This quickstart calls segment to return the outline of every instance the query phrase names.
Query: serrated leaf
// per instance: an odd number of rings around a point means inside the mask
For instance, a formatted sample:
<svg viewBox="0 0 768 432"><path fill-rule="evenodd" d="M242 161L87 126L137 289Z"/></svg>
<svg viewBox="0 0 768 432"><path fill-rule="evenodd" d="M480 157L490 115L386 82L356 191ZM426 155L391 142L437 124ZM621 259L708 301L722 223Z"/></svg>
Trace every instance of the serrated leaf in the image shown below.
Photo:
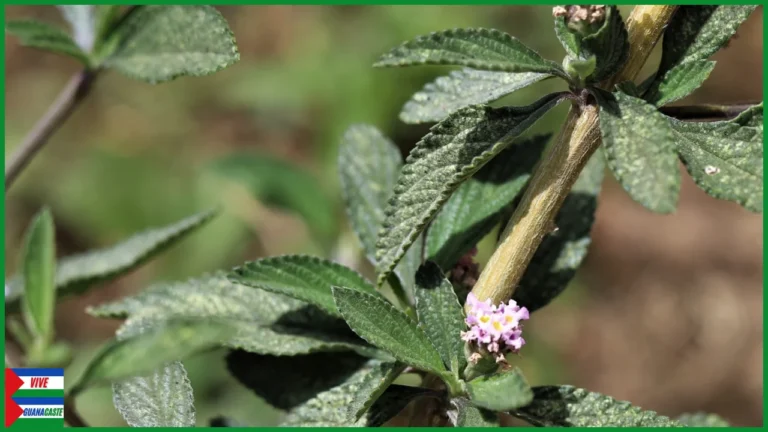
<svg viewBox="0 0 768 432"><path fill-rule="evenodd" d="M600 192L605 170L604 157L600 149L590 159L572 188L571 192L565 199L555 220L556 231L546 236L538 248L513 295L514 300L532 312L546 305L559 295L568 285L576 273L586 255L591 242L590 233L594 222L598 196Z"/></svg>
<svg viewBox="0 0 768 432"><path fill-rule="evenodd" d="M23 296L23 316L28 328L36 339L44 344L52 342L53 336L53 325L55 302L55 295L54 277L56 270L55 256L56 252L53 218L49 210L45 208L38 213L30 224L25 236L23 262L23 272L26 289Z"/></svg>
<svg viewBox="0 0 768 432"><path fill-rule="evenodd" d="M685 70L695 68L694 63L701 64L730 40L743 22L757 6L749 5L745 6L679 6L664 34L662 57L658 70L648 86L646 98L660 107L666 94L693 92L706 78L701 70L691 78L702 79L699 83L675 77L684 74ZM675 84L686 87L680 89Z"/></svg>
<svg viewBox="0 0 768 432"><path fill-rule="evenodd" d="M645 411L626 402L618 401L610 397L570 386L542 386L533 388L534 398L530 404L510 413L536 426L597 427L678 427L682 425L666 417L651 411Z"/></svg>
<svg viewBox="0 0 768 432"><path fill-rule="evenodd" d="M377 269L380 285L407 251L409 247L456 189L491 159L511 144L521 134L561 100L561 94L551 94L526 107L507 107L495 109L487 106L471 106L458 111L433 127L430 132L418 143L407 159L385 212L386 216L377 241Z"/></svg>
<svg viewBox="0 0 768 432"><path fill-rule="evenodd" d="M422 265L416 274L416 287L414 293L419 324L441 356L445 365L458 376L459 372L463 370L466 363L464 352L464 343L460 337L460 332L466 329L463 310L454 291L452 284L444 277L444 273L436 263L429 261Z"/></svg>
<svg viewBox="0 0 768 432"><path fill-rule="evenodd" d="M458 71L453 71L449 75L437 78L434 82L428 84L420 91L414 94L404 106L398 117L404 122L412 124L430 122L438 122L459 109L472 105L488 103L540 81L553 77L553 74L529 72L516 73L483 71L466 68Z"/></svg>
<svg viewBox="0 0 768 432"><path fill-rule="evenodd" d="M113 403L128 424L133 427L195 427L195 414L193 390L185 369L180 361L173 361L146 375L134 377L112 383ZM125 323L118 332L118 339L123 339L140 334L150 329L141 318L132 318Z"/></svg>
<svg viewBox="0 0 768 432"><path fill-rule="evenodd" d="M375 392L378 388L372 388L366 384L382 379L390 373L392 364L371 360L366 366L351 376L342 384L321 393L312 399L292 410L283 422L282 426L365 426L367 421L365 417L356 420L348 408L359 398L367 399L366 391Z"/></svg>
<svg viewBox="0 0 768 432"><path fill-rule="evenodd" d="M645 94L644 99L658 107L662 106L686 97L703 84L708 77L715 66L715 61L700 60L698 61L690 61L677 65L671 69Z"/></svg>
<svg viewBox="0 0 768 432"><path fill-rule="evenodd" d="M616 100L619 112L615 113L605 105L600 106L600 126L607 164L622 187L637 202L656 213L671 213L675 211L679 194L681 178L675 147L673 131L665 117L652 106L641 99L618 92L612 95Z"/></svg>
<svg viewBox="0 0 768 432"><path fill-rule="evenodd" d="M229 339L234 329L226 323L210 321L197 321L180 319L166 320L162 325L145 324L149 329L138 334L112 340L92 359L71 390L71 394L74 395L89 387L102 383L118 381L123 379L142 375L170 362L183 359L193 354L216 346Z"/></svg>
<svg viewBox="0 0 768 432"><path fill-rule="evenodd" d="M76 59L86 66L90 66L90 61L88 55L84 52L78 46L67 33L60 29L51 25L38 21L26 19L22 20L10 21L6 23L6 31L14 35L18 40L21 45L61 54L67 55Z"/></svg>
<svg viewBox="0 0 768 432"><path fill-rule="evenodd" d="M87 310L93 316L120 318L136 314L151 317L159 323L172 318L182 318L204 322L226 322L237 331L232 337L222 342L223 346L255 353L277 355L297 355L323 351L353 350L362 354L372 356L378 354L353 334L342 320L330 316L313 306L284 296L230 282L223 273L183 282L156 284L138 295Z"/></svg>
<svg viewBox="0 0 768 432"><path fill-rule="evenodd" d="M113 246L63 258L57 265L55 281L58 297L81 293L94 284L111 279L131 271L156 255L165 250L212 218L216 214L213 210L191 216L164 227L154 228L137 234L124 241ZM5 305L7 314L17 310L20 297L24 291L23 279L17 276L11 279L6 288Z"/></svg>
<svg viewBox="0 0 768 432"><path fill-rule="evenodd" d="M74 40L79 47L86 53L91 52L96 39L96 8L99 6L87 5L59 5L58 7L64 17L69 23L73 33Z"/></svg>
<svg viewBox="0 0 768 432"><path fill-rule="evenodd" d="M371 373L365 375L358 381L358 385L353 389L353 399L347 406L347 414L349 418L356 422L372 407L400 374L404 370L405 365L395 362L383 363ZM378 406L377 411L382 411L383 403ZM380 417L382 412L377 413Z"/></svg>
<svg viewBox="0 0 768 432"><path fill-rule="evenodd" d="M371 344L390 353L397 359L409 365L427 371L439 373L446 371L440 356L422 329L406 315L398 310L383 298L355 290L341 287L333 287L333 295L337 308L351 329L359 336Z"/></svg>
<svg viewBox="0 0 768 432"><path fill-rule="evenodd" d="M575 59L580 58L581 44L580 38L568 28L565 16L556 16L554 19L554 25L556 36L565 50L568 57Z"/></svg>
<svg viewBox="0 0 768 432"><path fill-rule="evenodd" d="M580 57L585 60L592 56L596 58L596 68L588 81L593 82L599 82L618 72L627 60L629 53L629 44L627 31L617 6L609 6L606 10L606 16L603 25L598 31L583 38L580 44Z"/></svg>
<svg viewBox="0 0 768 432"><path fill-rule="evenodd" d="M563 75L562 70L558 64L543 58L516 38L498 30L479 28L469 28L465 29L454 29L431 33L405 43L385 54L373 65L377 67L407 66L428 64L465 66L477 69L510 72L536 72Z"/></svg>
<svg viewBox="0 0 768 432"><path fill-rule="evenodd" d="M676 420L685 426L692 427L730 427L730 424L723 418L715 414L698 412L694 413L686 413L679 416Z"/></svg>
<svg viewBox="0 0 768 432"><path fill-rule="evenodd" d="M368 359L351 352L326 352L290 357L255 354L236 349L228 354L226 360L228 371L242 384L268 403L278 409L289 410L305 402L320 393L343 383L353 374L367 363Z"/></svg>
<svg viewBox="0 0 768 432"><path fill-rule="evenodd" d="M452 409L447 412L448 416L454 426L459 427L500 427L498 414L492 411L476 407L466 398L453 398L451 402Z"/></svg>
<svg viewBox="0 0 768 432"><path fill-rule="evenodd" d="M232 33L225 19L213 7L204 5L192 5L178 6L169 5L165 6L143 6L125 19L111 35L112 44L115 48L104 62L104 67L113 68L130 77L153 83L168 81L183 76L201 76L208 75L229 66L239 60L239 53Z"/></svg>
<svg viewBox="0 0 768 432"><path fill-rule="evenodd" d="M300 255L288 255L268 258L246 263L233 269L228 276L232 282L295 298L320 307L331 315L340 316L336 308L331 290L331 286L341 286L376 295L374 287L358 273L353 270L339 264L312 256Z"/></svg>
<svg viewBox="0 0 768 432"><path fill-rule="evenodd" d="M337 225L334 204L322 187L318 179L306 170L284 160L265 154L240 152L229 154L214 161L206 168L214 175L244 186L254 198L268 205L295 213L303 219L312 233L325 241L335 233Z"/></svg>
<svg viewBox="0 0 768 432"><path fill-rule="evenodd" d="M735 202L753 212L763 212L763 142L762 103L743 113L735 119L728 121L706 122L684 122L671 118L667 118L673 130L678 152L687 170L699 187L712 197Z"/></svg>
<svg viewBox="0 0 768 432"><path fill-rule="evenodd" d="M530 403L533 398L533 393L518 367L491 375L479 377L467 383L467 388L471 403L478 407L487 409L493 411L505 411L517 409Z"/></svg>
<svg viewBox="0 0 768 432"><path fill-rule="evenodd" d="M504 212L521 192L551 135L538 135L527 139L520 139L489 162L458 188L431 223L427 235L427 256L445 270L452 268L459 258L476 245L478 241L498 224Z"/></svg>

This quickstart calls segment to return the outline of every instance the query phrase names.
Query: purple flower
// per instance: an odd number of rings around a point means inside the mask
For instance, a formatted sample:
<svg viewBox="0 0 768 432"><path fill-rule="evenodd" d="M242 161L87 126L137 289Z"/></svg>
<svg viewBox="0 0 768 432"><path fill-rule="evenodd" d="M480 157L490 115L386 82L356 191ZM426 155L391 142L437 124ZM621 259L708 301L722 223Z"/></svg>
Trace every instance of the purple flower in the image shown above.
<svg viewBox="0 0 768 432"><path fill-rule="evenodd" d="M513 300L509 300L506 304L492 305L490 300L480 301L474 294L470 293L467 299L469 310L466 320L469 330L461 333L462 340L474 345L479 351L493 354L497 362L504 362L506 353L519 351L526 342L522 337L521 321L528 320L530 315L528 309L520 306Z"/></svg>

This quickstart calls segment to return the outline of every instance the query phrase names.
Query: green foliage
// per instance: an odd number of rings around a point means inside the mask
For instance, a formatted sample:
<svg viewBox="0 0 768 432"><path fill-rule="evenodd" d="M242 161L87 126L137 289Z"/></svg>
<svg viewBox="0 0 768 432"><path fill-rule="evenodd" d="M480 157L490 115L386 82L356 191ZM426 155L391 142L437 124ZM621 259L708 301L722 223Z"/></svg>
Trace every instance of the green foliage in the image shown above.
<svg viewBox="0 0 768 432"><path fill-rule="evenodd" d="M709 73L705 71L708 66L710 70L715 66L704 61L726 44L733 36L740 25L757 6L751 5L744 6L679 6L664 34L662 57L658 70L648 85L645 99L659 106L685 96L697 88L704 80Z"/></svg>
<svg viewBox="0 0 768 432"><path fill-rule="evenodd" d="M368 342L390 353L397 359L407 364L426 371L440 373L446 371L439 353L432 344L422 329L406 315L394 308L391 304L381 297L351 289L339 287L333 287L333 294L337 308L351 329L359 336Z"/></svg>
<svg viewBox="0 0 768 432"><path fill-rule="evenodd" d="M434 398L444 396L439 392L423 388L398 385L390 385L356 424L368 427L376 427L380 426L397 415L411 402L422 397L430 397Z"/></svg>
<svg viewBox="0 0 768 432"><path fill-rule="evenodd" d="M73 35L73 39L83 52L90 53L94 46L96 35L96 15L98 6L88 5L61 5L56 7L58 7L67 21L69 22Z"/></svg>
<svg viewBox="0 0 768 432"><path fill-rule="evenodd" d="M636 201L652 211L660 213L672 213L676 209L681 179L677 156L675 152L673 131L666 118L651 105L640 99L618 92L603 100L600 109L600 126L604 148L608 166L624 189Z"/></svg>
<svg viewBox="0 0 768 432"><path fill-rule="evenodd" d="M113 246L63 258L57 265L55 280L57 296L61 297L74 294L82 293L95 284L109 280L129 272L174 244L201 226L216 214L213 210L188 217L170 225L152 229L139 233L124 241ZM20 298L25 290L23 278L17 276L11 279L6 288L6 313L17 311Z"/></svg>
<svg viewBox="0 0 768 432"><path fill-rule="evenodd" d="M321 239L326 241L335 233L337 225L333 204L316 178L305 170L283 160L263 154L247 153L231 153L212 162L207 168L214 176L236 182L248 189L252 196L265 204L293 212L302 217L311 231Z"/></svg>
<svg viewBox="0 0 768 432"><path fill-rule="evenodd" d="M713 122L685 122L667 118L673 130L678 152L687 170L699 187L712 197L735 202L753 212L763 212L763 108L761 104L749 109L733 120Z"/></svg>
<svg viewBox="0 0 768 432"><path fill-rule="evenodd" d="M168 319L183 319L200 322L222 322L238 331L230 338L219 342L223 346L242 349L249 352L274 355L297 355L323 351L354 350L363 354L376 355L375 351L365 344L351 332L343 322L306 303L280 295L232 283L221 273L184 282L158 284L133 297L128 297L116 302L89 309L89 313L95 316L121 318L138 314L155 320L159 326Z"/></svg>
<svg viewBox="0 0 768 432"><path fill-rule="evenodd" d="M700 412L688 413L679 416L676 420L685 426L690 427L730 427L730 424L726 420L715 414L711 414Z"/></svg>
<svg viewBox="0 0 768 432"><path fill-rule="evenodd" d="M554 62L547 60L515 38L503 32L492 29L477 28L447 30L426 35L405 43L380 57L374 66L378 67L407 66L428 64L465 66L482 70L513 72L537 72L564 76L562 68Z"/></svg>
<svg viewBox="0 0 768 432"><path fill-rule="evenodd" d="M467 383L467 388L471 403L479 407L494 411L504 411L513 410L529 404L533 398L533 393L518 367L491 375L479 377Z"/></svg>
<svg viewBox="0 0 768 432"><path fill-rule="evenodd" d="M142 375L170 362L183 359L193 354L215 346L231 337L234 328L224 323L210 321L206 322L179 319L169 320L162 325L148 324L131 324L127 321L126 325L138 325L148 330L122 338L117 338L106 345L90 362L80 377L72 387L71 394L75 395L94 385ZM143 320L140 316L132 319Z"/></svg>
<svg viewBox="0 0 768 432"><path fill-rule="evenodd" d="M491 159L514 142L516 138L561 100L561 94L551 94L526 107L508 107L495 109L485 106L471 106L456 112L432 128L430 133L417 144L407 159L385 213L386 217L377 242L377 270L379 274L379 285L383 282L411 245L456 189Z"/></svg>
<svg viewBox="0 0 768 432"><path fill-rule="evenodd" d="M499 427L499 423L498 414L492 411L476 407L466 398L460 397L451 400L452 409L448 411L449 418L454 426L459 427Z"/></svg>
<svg viewBox="0 0 768 432"><path fill-rule="evenodd" d="M225 19L213 7L204 5L184 6L169 6L141 6L127 17L110 35L109 47L102 55L106 57L103 62L104 66L117 70L130 77L142 80L153 84L171 80L183 76L204 76L223 69L239 60L239 53L232 33Z"/></svg>
<svg viewBox="0 0 768 432"><path fill-rule="evenodd" d="M504 213L521 193L543 151L551 135L538 135L530 138L519 139L484 166L456 190L429 226L427 237L427 256L445 270L452 268L460 257L476 245L477 241L490 232L500 221Z"/></svg>
<svg viewBox="0 0 768 432"><path fill-rule="evenodd" d="M604 23L596 32L588 35L581 40L580 47L580 58L585 59L595 56L596 60L596 68L589 78L589 82L598 82L607 78L618 72L627 60L629 53L629 45L626 27L616 6L608 6Z"/></svg>
<svg viewBox="0 0 768 432"><path fill-rule="evenodd" d="M35 48L61 54L67 55L76 59L86 66L90 66L90 60L88 55L73 41L71 37L62 30L51 25L37 21L25 19L6 22L6 31L10 33L16 37L21 45Z"/></svg>
<svg viewBox="0 0 768 432"><path fill-rule="evenodd" d="M534 398L530 404L510 413L536 426L588 427L680 427L680 423L651 411L646 411L627 402L617 401L613 398L570 386L544 386L533 388Z"/></svg>
<svg viewBox="0 0 768 432"><path fill-rule="evenodd" d="M434 82L426 84L422 90L414 94L401 110L399 117L404 123L415 123L438 122L458 110L472 105L488 103L540 81L551 78L553 74L530 72L514 73L477 70L466 68L458 71L453 71L449 75L437 78Z"/></svg>
<svg viewBox="0 0 768 432"><path fill-rule="evenodd" d="M464 355L464 343L458 335L466 328L463 311L452 285L444 276L443 272L438 265L428 260L416 273L416 287L414 294L419 325L424 331L433 345L440 354L445 365L459 378L459 372L463 370L466 364L466 359Z"/></svg>
<svg viewBox="0 0 768 432"><path fill-rule="evenodd" d="M26 289L23 295L23 314L27 327L31 331L37 345L42 349L52 341L54 332L53 325L55 302L55 295L54 276L56 269L56 249L53 219L49 210L45 208L38 213L30 224L25 237L23 265L23 272Z"/></svg>
<svg viewBox="0 0 768 432"><path fill-rule="evenodd" d="M366 374L358 381L358 385L354 388L349 390L353 391L353 401L347 405L348 417L357 422L374 404L403 370L404 366L395 362L389 363L383 363L373 370L372 373Z"/></svg>
<svg viewBox="0 0 768 432"><path fill-rule="evenodd" d="M342 384L353 374L367 363L367 359L352 352L323 352L291 357L255 354L240 350L234 350L226 357L228 371L242 384L274 407L285 410L291 409L309 400L321 392Z"/></svg>
<svg viewBox="0 0 768 432"><path fill-rule="evenodd" d="M372 294L377 294L372 285L356 272L344 266L312 256L296 255L287 256L273 257L247 263L234 269L228 276L232 282L295 298L320 307L331 315L339 316L331 290L331 286L340 286Z"/></svg>
<svg viewBox="0 0 768 432"><path fill-rule="evenodd" d="M160 367L149 374L132 377L112 383L113 403L128 424L133 427L195 427L195 414L193 390L186 371L181 362L173 361ZM139 319L132 319L127 321L125 325L118 330L117 338L121 340L138 335L147 330L146 323Z"/></svg>
<svg viewBox="0 0 768 432"><path fill-rule="evenodd" d="M563 291L576 273L586 255L591 242L590 233L594 222L598 196L604 177L605 165L602 151L598 150L586 165L573 187L570 194L565 199L555 220L557 231L550 234L543 240L526 270L512 298L532 312L546 305Z"/></svg>

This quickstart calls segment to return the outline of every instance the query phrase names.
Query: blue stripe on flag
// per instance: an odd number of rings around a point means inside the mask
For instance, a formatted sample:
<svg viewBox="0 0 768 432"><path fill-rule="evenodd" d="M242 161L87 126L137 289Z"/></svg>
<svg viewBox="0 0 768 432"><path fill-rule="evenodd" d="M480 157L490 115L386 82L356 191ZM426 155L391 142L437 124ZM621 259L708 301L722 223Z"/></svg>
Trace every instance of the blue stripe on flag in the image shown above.
<svg viewBox="0 0 768 432"><path fill-rule="evenodd" d="M61 368L12 368L12 370L16 375L20 377L27 376L44 377L49 376L64 376L64 370Z"/></svg>
<svg viewBox="0 0 768 432"><path fill-rule="evenodd" d="M64 405L64 397L50 397L46 398L30 397L14 397L13 400L19 405Z"/></svg>

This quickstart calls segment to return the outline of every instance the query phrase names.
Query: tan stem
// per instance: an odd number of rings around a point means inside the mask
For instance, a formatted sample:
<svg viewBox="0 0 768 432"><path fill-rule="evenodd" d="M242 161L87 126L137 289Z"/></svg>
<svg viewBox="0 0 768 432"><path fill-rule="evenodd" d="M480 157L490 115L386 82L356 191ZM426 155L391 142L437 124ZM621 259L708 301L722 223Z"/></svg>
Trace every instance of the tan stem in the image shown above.
<svg viewBox="0 0 768 432"><path fill-rule="evenodd" d="M556 215L589 158L600 145L600 138L598 109L594 106L572 107L558 138L543 156L520 203L511 218L497 248L484 269L472 291L481 300L491 299L495 305L510 299L538 247L545 236L552 232ZM644 64L674 12L676 6L636 6L627 22L628 38L630 43L629 58L620 72L601 86L610 90L614 84L635 78Z"/></svg>

